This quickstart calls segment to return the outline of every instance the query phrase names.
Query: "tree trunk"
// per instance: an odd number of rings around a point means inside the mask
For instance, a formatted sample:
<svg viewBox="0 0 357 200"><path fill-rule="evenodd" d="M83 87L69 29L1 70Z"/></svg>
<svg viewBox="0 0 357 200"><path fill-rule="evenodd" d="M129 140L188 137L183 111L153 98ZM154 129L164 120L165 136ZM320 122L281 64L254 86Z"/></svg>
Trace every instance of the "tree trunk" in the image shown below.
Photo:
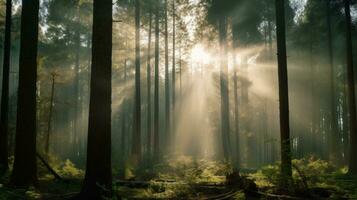
<svg viewBox="0 0 357 200"><path fill-rule="evenodd" d="M175 4L175 0L173 0L172 7L173 16L172 14L173 20L173 38L172 45L173 43L172 56L172 110L173 108L172 115L172 124L171 139L169 144L172 148L174 147L170 145L175 145L174 144L175 130L175 113L176 107L175 109L176 93L176 19Z"/></svg>
<svg viewBox="0 0 357 200"><path fill-rule="evenodd" d="M285 13L284 0L276 0L276 7L277 37L278 59L278 66L279 88L279 95L280 117L280 126L281 148L281 173L282 177L281 182L282 186L288 186L291 178L292 178L291 158L290 145L290 138L289 115L289 107L288 84L287 63L286 50L285 27Z"/></svg>
<svg viewBox="0 0 357 200"><path fill-rule="evenodd" d="M155 19L155 78L154 105L154 159L156 163L159 159L160 150L159 137L159 41L160 43L159 36L159 17L160 19L159 12L160 7L159 5L160 1L156 0Z"/></svg>
<svg viewBox="0 0 357 200"><path fill-rule="evenodd" d="M151 100L151 50L152 30L152 8L150 4L149 17L149 29L148 43L147 62L147 108L148 106L147 115L147 155L149 159L151 158L152 144L152 114L151 107L152 109Z"/></svg>
<svg viewBox="0 0 357 200"><path fill-rule="evenodd" d="M223 148L224 157L226 161L230 161L230 135L229 112L229 102L228 79L228 63L227 58L228 54L227 50L227 19L225 16L221 16L219 20L219 31L220 47L221 55L220 65L220 70L221 104L221 125Z"/></svg>
<svg viewBox="0 0 357 200"><path fill-rule="evenodd" d="M182 43L179 48L179 79L180 95L180 99L182 96Z"/></svg>
<svg viewBox="0 0 357 200"><path fill-rule="evenodd" d="M5 32L4 47L3 68L2 91L1 98L1 102L0 125L0 173L8 169L8 127L9 93L9 86L10 64L11 42L11 27L12 19L11 21L12 13L12 0L6 0L6 9Z"/></svg>
<svg viewBox="0 0 357 200"><path fill-rule="evenodd" d="M133 136L132 149L131 151L132 155L131 155L134 160L135 164L139 164L136 162L140 162L141 158L141 89L140 82L141 84L140 67L140 0L135 0L135 110L134 115Z"/></svg>
<svg viewBox="0 0 357 200"><path fill-rule="evenodd" d="M112 183L111 162L111 94L112 44L112 0L94 0L93 5L93 25L92 48L92 64L91 71L89 117L87 152L87 159L85 179L78 199L98 199L111 196Z"/></svg>
<svg viewBox="0 0 357 200"><path fill-rule="evenodd" d="M238 96L238 78L237 74L238 68L238 64L235 55L236 51L238 47L238 39L239 41L238 34L238 27L234 26L234 24L232 24L232 28L233 48L234 52L233 57L234 71L233 71L234 91L234 134L236 138L236 166L239 170L240 166L240 147L239 118Z"/></svg>
<svg viewBox="0 0 357 200"><path fill-rule="evenodd" d="M350 127L350 154L349 173L354 175L357 174L357 159L355 159L355 156L353 152L357 152L357 127L356 114L355 91L355 87L354 72L353 65L352 42L351 18L350 11L350 0L344 0L345 11L346 23L346 44L347 48L346 52L347 58L347 70L348 88L349 100L350 124L349 129Z"/></svg>
<svg viewBox="0 0 357 200"><path fill-rule="evenodd" d="M39 8L39 0L34 0L32 1L22 0L21 31L21 44L20 49L19 72L18 100L17 111L17 119L15 157L13 169L10 182L15 186L22 187L26 187L37 182L36 148L36 91L37 69L37 54L38 32Z"/></svg>
<svg viewBox="0 0 357 200"><path fill-rule="evenodd" d="M74 98L73 125L73 130L75 138L75 155L80 155L78 154L80 150L79 139L80 138L79 133L80 133L78 127L79 117L78 113L79 113L78 109L79 105L79 96L80 98L79 89L79 78L80 68L79 70L80 64L80 45L81 47L80 40L80 34L78 28L76 31L75 41L76 39L76 44L75 67L75 73L74 94ZM77 12L78 18L79 16L79 8Z"/></svg>
<svg viewBox="0 0 357 200"><path fill-rule="evenodd" d="M56 74L53 72L51 75L52 82L51 86L51 90L50 103L48 119L47 124L47 133L46 137L45 150L46 156L49 156L50 141L51 127L53 111L54 103L55 86L55 82Z"/></svg>
<svg viewBox="0 0 357 200"><path fill-rule="evenodd" d="M127 103L127 99L124 97L123 101L121 119L121 139L120 143L121 145L120 147L121 151L120 151L122 156L121 157L121 163L123 166L123 170L124 168L126 156L126 150L125 146L127 145L125 141L126 141L127 136L127 132L128 132L126 127L127 123L127 108L128 104ZM126 85L127 83L127 59L124 59L124 80L123 84ZM124 172L123 173L124 175Z"/></svg>
<svg viewBox="0 0 357 200"><path fill-rule="evenodd" d="M165 140L167 143L165 144L169 146L170 136L171 138L170 129L170 97L169 78L169 68L168 41L168 5L167 0L165 0L165 39L164 37L165 41L165 136L166 136Z"/></svg>
<svg viewBox="0 0 357 200"><path fill-rule="evenodd" d="M269 16L268 27L268 35L269 51L269 60L271 61L273 57L273 43L272 39L273 41L272 36L272 21Z"/></svg>
<svg viewBox="0 0 357 200"><path fill-rule="evenodd" d="M336 104L335 87L334 70L334 66L333 61L334 63L333 50L332 38L331 21L330 0L327 0L326 3L327 18L328 40L328 52L329 56L330 74L330 81L331 103L330 108L331 106L331 115L330 124L331 122L330 142L329 147L330 145L330 161L336 161L340 162L340 156L337 154L338 150L338 141L339 135L338 128Z"/></svg>

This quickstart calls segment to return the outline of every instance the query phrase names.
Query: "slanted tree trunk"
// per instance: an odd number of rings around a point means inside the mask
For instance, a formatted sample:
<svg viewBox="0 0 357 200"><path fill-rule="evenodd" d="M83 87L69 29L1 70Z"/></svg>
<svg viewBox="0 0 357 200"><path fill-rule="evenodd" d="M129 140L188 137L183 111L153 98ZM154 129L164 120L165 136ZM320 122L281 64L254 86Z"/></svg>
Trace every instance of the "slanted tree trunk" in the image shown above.
<svg viewBox="0 0 357 200"><path fill-rule="evenodd" d="M348 104L349 102L350 121L349 125L350 131L350 154L349 173L356 175L357 173L357 160L355 157L354 152L357 152L357 127L356 114L355 91L355 86L354 73L353 64L352 41L351 19L350 8L350 0L344 0L345 13L346 21L346 43L347 51L346 49L347 69L347 75L348 89L349 99Z"/></svg>
<svg viewBox="0 0 357 200"><path fill-rule="evenodd" d="M12 19L11 21L12 13L12 0L6 0L6 8L5 31L4 47L3 68L2 91L1 98L1 102L0 125L0 173L8 170L8 127L9 93L9 82L10 68L11 34L11 27Z"/></svg>
<svg viewBox="0 0 357 200"><path fill-rule="evenodd" d="M277 38L278 60L278 66L279 88L279 94L280 116L280 123L281 157L281 185L285 187L289 185L290 180L292 177L292 165L291 161L290 138L289 115L289 106L288 85L287 62L286 52L285 19L285 0L276 0L276 11L277 33Z"/></svg>
<svg viewBox="0 0 357 200"><path fill-rule="evenodd" d="M220 65L220 77L221 105L221 125L223 148L224 157L226 161L229 161L230 157L230 134L229 111L229 102L228 79L228 63L227 58L228 54L227 50L227 17L225 16L221 16L219 20L219 35L221 56Z"/></svg>
<svg viewBox="0 0 357 200"><path fill-rule="evenodd" d="M18 100L17 109L17 118L15 156L12 175L10 181L12 185L19 187L26 187L37 182L36 146L36 91L37 69L37 54L38 32L39 8L39 0L31 0L33 1L22 0L21 31L21 39L20 37L21 44L20 49L19 72Z"/></svg>
<svg viewBox="0 0 357 200"><path fill-rule="evenodd" d="M134 160L133 161L137 164L141 159L141 89L140 82L141 84L140 67L140 0L135 0L135 110L134 114L133 135L133 139L132 144L131 155Z"/></svg>
<svg viewBox="0 0 357 200"><path fill-rule="evenodd" d="M88 137L87 148L87 160L85 177L81 192L77 199L98 199L111 196L112 184L111 157L111 94L112 90L111 86L112 52L112 0L93 0L93 25L92 48L92 64L91 71L89 117Z"/></svg>
<svg viewBox="0 0 357 200"><path fill-rule="evenodd" d="M159 41L160 43L159 36L159 17L160 19L159 13L160 5L159 7L160 1L161 0L156 0L155 17L155 78L154 105L154 159L156 163L159 159L160 154L159 133Z"/></svg>
<svg viewBox="0 0 357 200"><path fill-rule="evenodd" d="M170 130L170 105L170 97L169 78L169 68L168 41L168 4L167 0L165 0L165 22L164 20L165 26L165 72L165 136L166 136L165 140L167 143L165 144L169 146L169 143L171 135Z"/></svg>
<svg viewBox="0 0 357 200"><path fill-rule="evenodd" d="M45 145L45 150L46 156L49 156L50 140L51 131L52 127L51 127L54 103L55 85L56 73L54 72L52 73L51 74L51 78L52 82L51 87L51 94L50 98L49 111L47 125L47 129Z"/></svg>
<svg viewBox="0 0 357 200"><path fill-rule="evenodd" d="M152 109L151 98L151 50L152 30L152 8L150 4L149 13L149 29L148 43L147 62L147 155L150 161L152 149L152 114L151 107Z"/></svg>

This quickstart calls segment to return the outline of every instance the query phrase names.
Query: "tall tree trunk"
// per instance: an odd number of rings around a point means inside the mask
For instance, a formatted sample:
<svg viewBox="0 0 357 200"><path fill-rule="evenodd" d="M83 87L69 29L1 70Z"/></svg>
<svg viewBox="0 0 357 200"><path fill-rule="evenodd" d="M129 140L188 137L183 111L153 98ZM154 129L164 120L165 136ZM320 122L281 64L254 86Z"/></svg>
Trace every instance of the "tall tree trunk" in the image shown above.
<svg viewBox="0 0 357 200"><path fill-rule="evenodd" d="M285 27L285 11L284 0L276 0L276 7L277 37L278 59L278 66L279 88L279 94L280 116L280 126L281 148L281 171L282 177L281 181L282 186L288 186L292 175L291 161L290 140L289 114L289 107L288 84L287 63L286 50Z"/></svg>
<svg viewBox="0 0 357 200"><path fill-rule="evenodd" d="M330 142L329 147L330 145L330 161L340 161L340 156L337 155L338 149L338 139L339 135L338 128L336 104L335 87L334 70L334 66L333 61L334 63L333 50L332 38L331 21L330 0L327 0L326 3L327 24L328 34L328 52L329 56L330 74L330 81L331 103L330 108L331 106L331 115L330 124L331 122Z"/></svg>
<svg viewBox="0 0 357 200"><path fill-rule="evenodd" d="M269 16L268 25L268 35L269 51L269 60L272 60L273 56L273 43L272 39L273 41L272 36L272 21Z"/></svg>
<svg viewBox="0 0 357 200"><path fill-rule="evenodd" d="M76 44L75 67L75 73L74 94L74 98L73 125L73 130L75 138L75 155L79 155L78 154L80 150L79 139L80 138L78 126L79 118L78 120L79 116L78 114L79 112L78 106L79 108L79 96L80 98L79 89L80 85L79 87L80 60L80 45L81 47L80 40L80 34L78 28L76 31L75 41L76 39ZM77 12L78 18L79 16L79 7Z"/></svg>
<svg viewBox="0 0 357 200"><path fill-rule="evenodd" d="M347 73L348 85L349 101L350 123L350 154L349 173L354 175L357 174L357 159L355 159L355 156L353 152L357 152L357 128L356 113L355 90L355 86L354 73L353 64L352 41L351 19L350 10L350 0L344 0L345 11L346 23L346 45L347 47L346 52L347 58L346 56L347 62Z"/></svg>
<svg viewBox="0 0 357 200"><path fill-rule="evenodd" d="M34 0L32 1L22 0L21 31L21 44L20 49L19 72L18 100L17 111L17 119L15 157L12 175L11 176L11 184L21 187L26 187L37 182L36 148L36 91L37 69L37 54L38 32L39 8L39 0Z"/></svg>
<svg viewBox="0 0 357 200"><path fill-rule="evenodd" d="M2 89L1 100L0 126L0 173L8 169L8 127L9 93L9 82L10 68L11 34L12 1L8 0L6 2L6 12L5 33L4 46L3 69Z"/></svg>
<svg viewBox="0 0 357 200"><path fill-rule="evenodd" d="M140 87L141 79L141 75L140 77L141 72L140 67L140 0L135 0L135 107L134 118L133 131L132 154L132 158L133 158L135 162L139 162L141 159L141 85Z"/></svg>
<svg viewBox="0 0 357 200"><path fill-rule="evenodd" d="M175 109L176 93L176 23L175 0L173 0L172 4L172 8L173 16L172 14L173 20L173 39L172 43L173 47L172 52L172 110L173 108L172 115L172 124L170 146L176 144L174 143L175 131L175 113L176 107Z"/></svg>
<svg viewBox="0 0 357 200"><path fill-rule="evenodd" d="M46 135L45 150L46 156L49 156L50 140L50 136L52 127L51 127L54 103L55 86L55 82L56 74L54 71L51 75L52 84L51 85L51 91L50 102L48 118L47 125L47 131Z"/></svg>
<svg viewBox="0 0 357 200"><path fill-rule="evenodd" d="M166 135L165 141L167 142L166 145L169 145L170 137L171 137L170 130L170 97L169 78L169 68L168 41L168 3L167 1L169 0L165 0L165 22L164 20L165 26L165 72L165 137Z"/></svg>
<svg viewBox="0 0 357 200"><path fill-rule="evenodd" d="M124 170L125 161L126 149L125 147L126 145L127 132L128 132L126 127L127 125L127 109L128 103L127 105L127 100L124 96L122 108L121 123L121 139L120 143L121 145L120 147L121 151L120 151L122 156L121 157L121 163ZM126 85L127 85L127 59L124 59L124 80L123 84ZM123 173L124 175L124 172Z"/></svg>
<svg viewBox="0 0 357 200"><path fill-rule="evenodd" d="M155 17L155 74L154 103L154 159L156 163L159 159L160 153L160 146L159 141L160 143L159 136L159 44L160 40L159 35L159 17L160 19L159 13L160 5L160 0L156 0Z"/></svg>
<svg viewBox="0 0 357 200"><path fill-rule="evenodd" d="M234 91L234 134L236 138L235 150L236 152L236 166L239 170L241 160L240 157L240 147L239 118L238 96L238 78L237 74L238 68L238 64L236 58L236 53L238 46L238 39L239 41L238 34L238 27L233 24L232 25L232 32L233 44L233 48L234 52L233 57L234 71L233 71Z"/></svg>
<svg viewBox="0 0 357 200"><path fill-rule="evenodd" d="M227 58L228 54L227 50L227 17L225 16L221 16L219 20L219 31L220 47L221 55L220 65L220 70L221 104L221 125L223 148L224 157L226 161L229 161L230 157L230 134L229 111L229 102L228 79L228 63Z"/></svg>
<svg viewBox="0 0 357 200"><path fill-rule="evenodd" d="M182 96L182 43L179 48L179 79L180 95L180 99Z"/></svg>
<svg viewBox="0 0 357 200"><path fill-rule="evenodd" d="M310 86L311 92L310 99L311 109L310 107L311 115L311 131L309 140L309 148L308 152L313 153L317 155L318 152L316 143L317 127L316 123L317 117L316 111L319 109L315 108L319 106L317 104L316 106L316 101L315 80L316 82L315 76L316 72L314 63L313 52L313 40L312 31L310 31L309 46L309 53L310 81L311 85Z"/></svg>
<svg viewBox="0 0 357 200"><path fill-rule="evenodd" d="M152 115L151 111L152 107L151 102L151 57L151 50L152 30L152 8L150 4L149 17L149 29L148 43L147 62L147 108L148 106L147 115L147 155L149 159L151 158L152 144Z"/></svg>
<svg viewBox="0 0 357 200"><path fill-rule="evenodd" d="M85 179L78 199L98 199L111 196L112 182L111 159L111 96L112 44L112 0L94 0L93 5L93 25L92 48L92 64L91 71L89 117L87 152L87 159Z"/></svg>

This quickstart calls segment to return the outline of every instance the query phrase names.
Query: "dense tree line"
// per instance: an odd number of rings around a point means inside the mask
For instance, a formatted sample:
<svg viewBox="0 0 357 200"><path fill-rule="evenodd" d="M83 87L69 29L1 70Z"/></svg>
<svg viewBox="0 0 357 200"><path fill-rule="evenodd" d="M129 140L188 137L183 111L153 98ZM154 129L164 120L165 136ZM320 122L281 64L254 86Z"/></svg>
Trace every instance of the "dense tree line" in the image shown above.
<svg viewBox="0 0 357 200"><path fill-rule="evenodd" d="M214 129L218 144L214 148L215 158L234 165L236 169L260 167L281 160L281 186L288 185L292 175L292 159L298 157L317 156L340 165L348 165L350 174L357 174L357 162L352 153L357 151L354 66L356 21L351 14L351 7L356 8L357 1L348 0L338 1L308 0L300 17L295 12L294 4L283 0L269 1L221 0L201 1L193 5L188 0L121 0L114 2L110 0L76 1L48 0L41 2L37 0L17 2L7 0L5 9L4 32L0 126L0 172L6 172L9 168L9 156L14 156L10 184L17 187L27 187L38 183L37 157L45 154L49 162L54 155L64 159L69 158L86 171L81 192L77 199L108 197L112 196L112 166L116 167L122 176L128 176L125 168L139 172L145 167L152 168L174 153L177 140L181 106L188 88L183 87L182 78L192 77L192 62L188 55L196 40L206 41L209 47L216 47L218 55L215 62L206 65L219 65L219 70L213 73L219 101L212 109L217 120ZM270 64L261 72L265 83L270 86L268 95L261 95L253 88L249 73L255 72L255 60ZM12 55L16 53L18 45L18 89L11 88L11 70L16 63L12 63ZM191 30L185 18L199 9L203 9L202 14L196 17L201 30ZM14 19L19 13L13 14L14 6L21 6L21 28L13 34ZM14 92L16 97L16 112L11 107L11 96ZM14 42L13 36L20 35L20 45ZM10 120L11 112L16 114L16 121ZM233 65L233 73L230 73L229 65ZM15 129L10 129L12 122ZM190 39L189 32L194 33Z"/></svg>

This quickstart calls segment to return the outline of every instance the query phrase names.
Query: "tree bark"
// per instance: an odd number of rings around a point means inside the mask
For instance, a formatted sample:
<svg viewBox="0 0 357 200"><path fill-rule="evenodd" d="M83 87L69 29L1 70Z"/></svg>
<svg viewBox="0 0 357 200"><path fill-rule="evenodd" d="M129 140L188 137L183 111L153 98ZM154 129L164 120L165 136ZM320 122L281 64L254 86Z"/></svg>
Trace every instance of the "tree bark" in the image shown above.
<svg viewBox="0 0 357 200"><path fill-rule="evenodd" d="M238 78L237 74L238 68L237 64L238 65L235 54L238 46L238 27L234 26L234 24L232 24L232 32L233 44L233 48L234 52L233 57L234 71L233 71L234 91L234 134L236 138L236 145L235 149L236 153L236 166L239 170L241 160L240 157L240 144L239 119L239 115L238 96Z"/></svg>
<svg viewBox="0 0 357 200"><path fill-rule="evenodd" d="M346 46L347 72L348 90L349 98L350 126L349 125L350 131L350 153L349 174L357 174L357 161L353 152L357 152L357 132L356 109L355 86L354 73L353 64L352 41L351 19L350 8L350 0L344 0L345 13L346 21Z"/></svg>
<svg viewBox="0 0 357 200"><path fill-rule="evenodd" d="M51 90L50 103L48 119L47 124L47 133L46 137L45 150L46 156L49 156L50 141L51 127L52 118L53 112L54 103L55 85L55 81L56 75L57 74L53 73L51 75L52 84L51 85Z"/></svg>
<svg viewBox="0 0 357 200"><path fill-rule="evenodd" d="M221 53L220 68L220 73L221 107L221 130L223 146L223 151L225 160L228 161L230 160L230 134L229 111L229 101L228 78L228 63L227 58L228 54L227 43L227 16L221 16L219 20L219 29L220 49Z"/></svg>
<svg viewBox="0 0 357 200"><path fill-rule="evenodd" d="M290 138L289 115L289 106L288 85L287 62L286 50L285 27L285 11L284 0L276 0L276 6L277 38L278 60L278 66L279 88L279 95L280 117L281 157L281 181L282 186L288 186L290 181L292 177L292 170L290 144Z"/></svg>
<svg viewBox="0 0 357 200"><path fill-rule="evenodd" d="M85 179L81 192L78 197L78 199L99 199L103 197L110 197L112 188L111 153L111 93L112 47L112 0L94 0L93 5L93 25L92 48L92 64L91 71L89 117L87 152L87 159Z"/></svg>
<svg viewBox="0 0 357 200"><path fill-rule="evenodd" d="M334 60L333 49L332 38L331 21L330 0L327 0L326 3L327 25L328 33L327 31L328 37L328 53L329 57L330 73L330 81L331 103L330 107L331 107L331 117L330 121L331 125L330 142L329 147L330 145L330 161L340 161L340 159L338 155L337 156L338 148L338 128L336 104L335 86L334 71Z"/></svg>
<svg viewBox="0 0 357 200"><path fill-rule="evenodd" d="M147 153L149 160L151 156L152 146L152 115L151 111L152 107L151 102L151 57L151 50L152 30L152 8L150 4L149 15L149 29L148 43L147 62L147 108L148 106L147 115Z"/></svg>
<svg viewBox="0 0 357 200"><path fill-rule="evenodd" d="M38 32L39 10L39 0L31 0L33 1L22 0L21 31L21 44L20 49L19 72L18 100L17 107L17 119L15 157L12 175L10 181L12 185L19 187L27 187L32 184L36 184L37 180L36 148L36 91L37 69L37 54Z"/></svg>
<svg viewBox="0 0 357 200"><path fill-rule="evenodd" d="M165 74L165 127L166 145L169 145L170 137L171 137L170 128L171 123L170 118L171 118L170 113L170 97L169 78L169 65L168 38L168 3L167 1L169 0L165 0L165 22L164 20L165 28Z"/></svg>
<svg viewBox="0 0 357 200"><path fill-rule="evenodd" d="M81 44L80 33L78 29L77 28L75 35L75 52L76 50L75 57L75 71L74 90L74 101L73 120L73 129L75 140L75 155L79 155L80 148L79 141L80 138L78 126L79 118L79 96L80 98L79 90L79 86L80 60L80 48ZM77 16L79 19L79 8L77 8Z"/></svg>
<svg viewBox="0 0 357 200"><path fill-rule="evenodd" d="M132 157L136 163L140 161L141 159L141 89L140 82L141 84L140 56L140 0L135 0L135 107L134 118L133 133L132 152Z"/></svg>
<svg viewBox="0 0 357 200"><path fill-rule="evenodd" d="M159 35L159 17L160 19L159 12L160 7L159 5L160 1L156 0L155 19L155 78L154 105L154 159L156 163L159 159L160 150L159 137L159 44L160 40Z"/></svg>
<svg viewBox="0 0 357 200"><path fill-rule="evenodd" d="M176 107L175 109L176 93L176 23L175 0L173 0L172 4L172 8L173 16L172 14L173 20L173 39L172 43L173 47L172 54L172 127L170 145L175 145L174 140L175 134L174 136L175 130L175 113Z"/></svg>
<svg viewBox="0 0 357 200"><path fill-rule="evenodd" d="M180 99L182 96L182 43L179 48L179 79L180 95Z"/></svg>
<svg viewBox="0 0 357 200"><path fill-rule="evenodd" d="M12 7L12 0L6 0L6 8L5 31L4 47L3 68L2 91L1 98L1 102L0 125L0 173L8 170L8 127L9 93L9 86L10 64L11 43L11 39Z"/></svg>

